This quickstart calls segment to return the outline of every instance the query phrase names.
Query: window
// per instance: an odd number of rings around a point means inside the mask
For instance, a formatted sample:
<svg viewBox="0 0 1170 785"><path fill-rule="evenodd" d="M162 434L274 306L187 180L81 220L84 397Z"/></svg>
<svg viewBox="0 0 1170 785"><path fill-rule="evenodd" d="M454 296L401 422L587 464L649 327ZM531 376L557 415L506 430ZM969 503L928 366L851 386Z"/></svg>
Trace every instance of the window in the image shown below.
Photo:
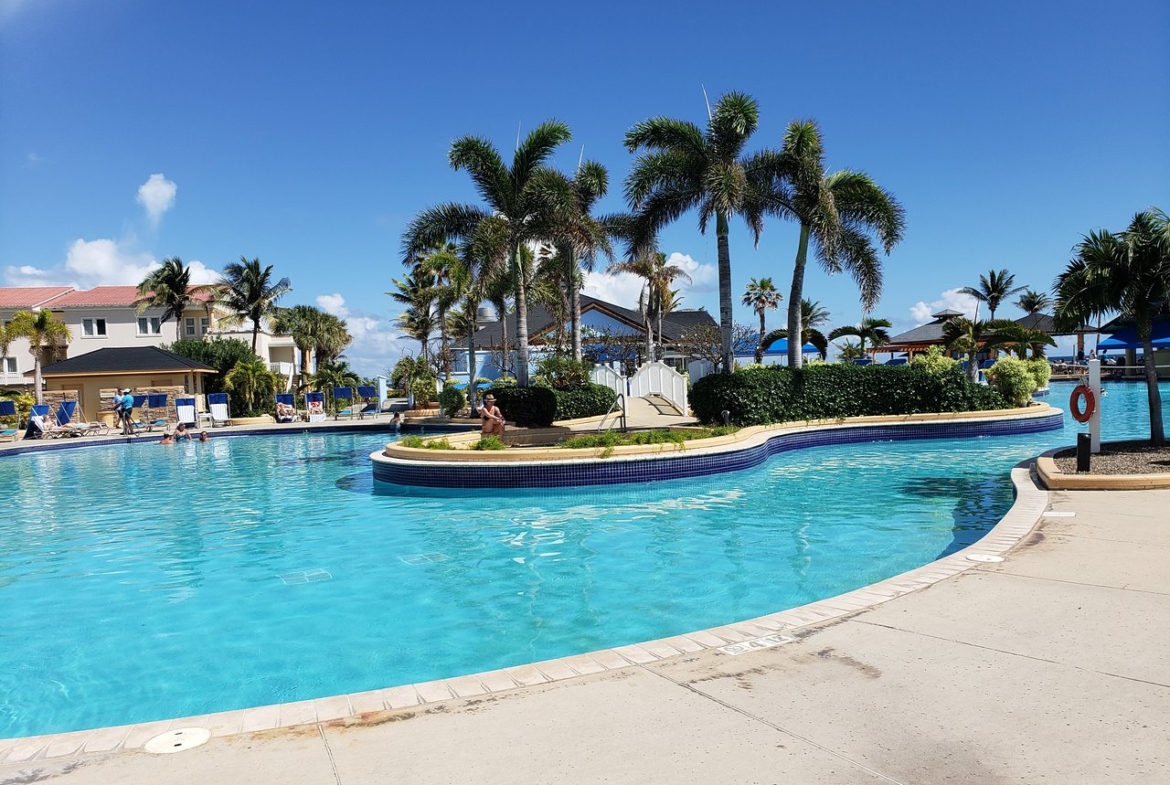
<svg viewBox="0 0 1170 785"><path fill-rule="evenodd" d="M105 337L107 333L106 330L106 320L102 318L91 318L82 320L82 332L84 337Z"/></svg>
<svg viewBox="0 0 1170 785"><path fill-rule="evenodd" d="M137 319L138 327L138 335L160 335L161 327L160 317L140 317Z"/></svg>
<svg viewBox="0 0 1170 785"><path fill-rule="evenodd" d="M200 335L206 335L209 331L209 319L206 317L202 317L200 320Z"/></svg>
<svg viewBox="0 0 1170 785"><path fill-rule="evenodd" d="M196 330L196 319L188 316L185 320L185 333L187 336L194 337L197 335ZM205 317L198 319L199 325L199 330L198 335L202 336L207 334L209 330L209 319Z"/></svg>
<svg viewBox="0 0 1170 785"><path fill-rule="evenodd" d="M3 357L3 369L8 374L15 374L17 371L17 361L15 357Z"/></svg>

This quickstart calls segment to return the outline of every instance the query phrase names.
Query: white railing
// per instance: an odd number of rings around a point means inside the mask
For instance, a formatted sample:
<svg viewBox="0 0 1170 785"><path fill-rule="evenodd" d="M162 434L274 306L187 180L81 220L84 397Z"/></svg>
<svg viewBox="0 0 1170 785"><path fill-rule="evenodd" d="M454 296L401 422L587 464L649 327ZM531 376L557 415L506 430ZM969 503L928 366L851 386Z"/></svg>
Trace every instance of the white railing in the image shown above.
<svg viewBox="0 0 1170 785"><path fill-rule="evenodd" d="M595 365L590 374L590 380L594 383L610 388L617 394L622 395L626 394L626 381L624 377L612 368L602 365Z"/></svg>
<svg viewBox="0 0 1170 785"><path fill-rule="evenodd" d="M629 381L631 396L640 397L656 393L671 402L684 414L688 413L688 387L687 378L671 367L660 361L643 364Z"/></svg>

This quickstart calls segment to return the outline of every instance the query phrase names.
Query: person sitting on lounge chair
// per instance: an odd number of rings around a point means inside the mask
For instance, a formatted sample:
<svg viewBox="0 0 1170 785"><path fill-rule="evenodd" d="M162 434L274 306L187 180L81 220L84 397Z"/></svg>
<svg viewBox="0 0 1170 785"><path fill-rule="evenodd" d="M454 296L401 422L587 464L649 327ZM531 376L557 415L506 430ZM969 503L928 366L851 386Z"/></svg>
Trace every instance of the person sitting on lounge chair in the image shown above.
<svg viewBox="0 0 1170 785"><path fill-rule="evenodd" d="M46 428L44 420L40 415L30 415L25 433L23 439L34 439L41 438L45 432Z"/></svg>
<svg viewBox="0 0 1170 785"><path fill-rule="evenodd" d="M275 405L275 414L277 422L294 422L296 417L296 411L293 406L283 402L278 401Z"/></svg>
<svg viewBox="0 0 1170 785"><path fill-rule="evenodd" d="M309 415L315 415L324 414L323 403L319 401L309 401L307 405L307 410Z"/></svg>

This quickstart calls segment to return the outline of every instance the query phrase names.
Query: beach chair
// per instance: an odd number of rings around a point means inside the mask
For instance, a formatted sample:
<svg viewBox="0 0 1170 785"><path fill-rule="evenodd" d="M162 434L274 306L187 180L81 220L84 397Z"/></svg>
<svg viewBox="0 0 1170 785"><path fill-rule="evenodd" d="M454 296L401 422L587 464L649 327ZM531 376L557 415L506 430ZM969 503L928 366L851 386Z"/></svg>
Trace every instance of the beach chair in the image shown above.
<svg viewBox="0 0 1170 785"><path fill-rule="evenodd" d="M18 414L15 401L9 400L0 400L0 418L16 418ZM7 439L15 441L19 433L19 420L15 419L10 428L8 425L0 425L0 439Z"/></svg>
<svg viewBox="0 0 1170 785"><path fill-rule="evenodd" d="M343 417L351 418L355 416L355 411L353 401L353 389L350 387L334 387L333 390L334 403L337 408L335 419L339 419ZM343 400L345 404L343 408Z"/></svg>
<svg viewBox="0 0 1170 785"><path fill-rule="evenodd" d="M295 408L295 397L293 393L279 393L275 395L276 411L275 418L277 423L289 423L296 422L299 418Z"/></svg>
<svg viewBox="0 0 1170 785"><path fill-rule="evenodd" d="M192 397L185 398L176 398L175 403L177 424L181 423L193 428L197 426L196 399Z"/></svg>
<svg viewBox="0 0 1170 785"><path fill-rule="evenodd" d="M63 400L59 404L53 420L45 431L45 435L51 438L59 438L63 436L77 436L81 435L80 431L74 426L73 417L78 402L69 400Z"/></svg>
<svg viewBox="0 0 1170 785"><path fill-rule="evenodd" d="M362 405L358 413L359 419L363 419L368 416L376 418L380 412L380 402L377 398L377 388L373 386L359 385L357 388L357 394L362 403Z"/></svg>
<svg viewBox="0 0 1170 785"><path fill-rule="evenodd" d="M146 409L146 413L144 417L147 421L147 427L148 431L153 431L156 427L165 431L168 426L168 395L165 393L158 394L149 394ZM160 409L162 413L160 417L159 413Z"/></svg>
<svg viewBox="0 0 1170 785"><path fill-rule="evenodd" d="M325 421L326 417L324 409L324 394L320 392L310 392L305 394L305 397L308 422L320 422Z"/></svg>
<svg viewBox="0 0 1170 785"><path fill-rule="evenodd" d="M46 404L34 404L31 408L27 427L24 434L24 439L41 438L50 429L50 407Z"/></svg>
<svg viewBox="0 0 1170 785"><path fill-rule="evenodd" d="M227 393L212 393L207 395L208 407L213 427L218 426L229 426L233 424L229 413L229 401Z"/></svg>

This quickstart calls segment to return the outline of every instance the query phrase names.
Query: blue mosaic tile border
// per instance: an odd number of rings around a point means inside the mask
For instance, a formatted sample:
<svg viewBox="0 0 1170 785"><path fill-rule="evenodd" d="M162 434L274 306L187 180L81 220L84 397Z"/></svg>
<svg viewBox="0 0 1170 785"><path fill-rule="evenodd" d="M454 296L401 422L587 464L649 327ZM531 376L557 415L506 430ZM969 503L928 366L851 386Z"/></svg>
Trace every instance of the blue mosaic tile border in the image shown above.
<svg viewBox="0 0 1170 785"><path fill-rule="evenodd" d="M885 441L1013 435L1055 430L1062 427L1063 414L1058 411L1043 417L941 423L937 422L809 429L805 432L776 434L760 444L732 452L666 456L631 460L621 459L522 465L502 463L474 463L444 464L410 463L390 460L373 462L374 480L393 486L451 489L514 488L542 488L627 483L641 483L738 471L758 466L772 456L783 452L811 447Z"/></svg>

